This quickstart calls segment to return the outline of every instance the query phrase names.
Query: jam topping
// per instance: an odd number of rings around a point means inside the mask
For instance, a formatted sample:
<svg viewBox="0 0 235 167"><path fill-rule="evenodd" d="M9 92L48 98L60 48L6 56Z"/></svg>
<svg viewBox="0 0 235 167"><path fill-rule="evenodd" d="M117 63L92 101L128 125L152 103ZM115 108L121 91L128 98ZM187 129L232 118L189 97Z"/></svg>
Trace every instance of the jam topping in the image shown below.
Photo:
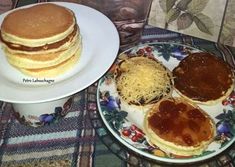
<svg viewBox="0 0 235 167"><path fill-rule="evenodd" d="M60 41L54 43L48 44L42 45L44 46L31 47L18 44L16 44L9 42L5 41L2 37L1 32L0 35L0 40L10 48L15 50L26 51L36 51L47 50L57 48L61 46L67 42L73 39L73 38L76 34L78 28L76 24L74 27L74 30L65 38Z"/></svg>
<svg viewBox="0 0 235 167"><path fill-rule="evenodd" d="M221 97L226 93L233 83L233 75L232 71L229 66L222 60L208 53L192 53L181 61L177 67L173 70L174 82L176 89L180 91L184 95L194 100L200 101L204 101L215 100Z"/></svg>
<svg viewBox="0 0 235 167"><path fill-rule="evenodd" d="M184 146L195 146L199 145L201 141L207 140L211 138L213 134L212 128L211 121L208 116L198 109L191 105L182 101L174 99L168 99L160 102L159 106L154 108L151 112L150 116L148 118L148 123L152 130L161 138L167 141L173 142L176 144Z"/></svg>

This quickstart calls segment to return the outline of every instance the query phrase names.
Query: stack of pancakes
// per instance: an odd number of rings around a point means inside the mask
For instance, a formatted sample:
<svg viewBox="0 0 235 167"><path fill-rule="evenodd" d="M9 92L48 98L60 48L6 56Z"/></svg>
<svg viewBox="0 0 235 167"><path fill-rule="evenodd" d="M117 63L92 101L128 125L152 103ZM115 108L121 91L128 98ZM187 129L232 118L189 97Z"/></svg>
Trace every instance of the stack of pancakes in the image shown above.
<svg viewBox="0 0 235 167"><path fill-rule="evenodd" d="M74 13L70 10L64 7L50 3L45 3L30 7L16 10L8 14L4 19L1 26L1 39L4 51L6 54L8 62L25 74L35 77L54 77L59 75L72 68L78 61L81 53L82 45L79 27L76 20Z"/></svg>

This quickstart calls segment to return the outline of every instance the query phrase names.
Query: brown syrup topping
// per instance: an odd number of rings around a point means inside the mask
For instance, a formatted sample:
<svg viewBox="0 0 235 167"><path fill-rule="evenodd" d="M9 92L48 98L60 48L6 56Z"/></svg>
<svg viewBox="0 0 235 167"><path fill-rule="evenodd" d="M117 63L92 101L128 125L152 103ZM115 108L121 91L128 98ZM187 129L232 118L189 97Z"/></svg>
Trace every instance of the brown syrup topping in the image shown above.
<svg viewBox="0 0 235 167"><path fill-rule="evenodd" d="M65 38L60 41L54 43L48 44L44 44L46 45L36 47L32 47L16 44L9 42L5 41L2 37L1 32L0 35L0 40L4 43L10 48L14 50L27 51L31 52L32 51L39 51L52 49L57 48L61 46L67 42L73 39L74 36L76 35L77 29L78 28L76 24L74 27L74 29L72 33L71 33Z"/></svg>
<svg viewBox="0 0 235 167"><path fill-rule="evenodd" d="M154 109L153 114L148 117L148 122L150 127L158 136L167 141L173 142L180 145L187 146L197 146L201 142L210 138L212 134L210 121L201 111L186 103L174 101L175 100L165 100L159 103L159 107Z"/></svg>
<svg viewBox="0 0 235 167"><path fill-rule="evenodd" d="M233 83L232 77L233 77L232 71L228 65L223 61L216 57L207 53L193 53L182 60L179 64L173 71L174 81L175 87L184 95L194 100L203 101L214 100L219 98L224 95L225 92L230 88Z"/></svg>

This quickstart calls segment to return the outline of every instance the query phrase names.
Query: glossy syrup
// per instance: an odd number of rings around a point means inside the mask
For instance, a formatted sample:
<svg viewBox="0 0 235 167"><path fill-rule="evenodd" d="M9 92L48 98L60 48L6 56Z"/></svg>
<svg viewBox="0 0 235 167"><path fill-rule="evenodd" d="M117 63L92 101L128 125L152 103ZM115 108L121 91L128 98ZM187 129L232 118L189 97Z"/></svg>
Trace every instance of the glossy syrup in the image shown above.
<svg viewBox="0 0 235 167"><path fill-rule="evenodd" d="M232 71L228 64L221 60L215 56L208 53L202 53L195 53L191 54L182 60L177 67L173 70L174 82L174 86L184 95L194 100L202 101L215 100L219 98L224 95L233 83L233 76Z"/></svg>

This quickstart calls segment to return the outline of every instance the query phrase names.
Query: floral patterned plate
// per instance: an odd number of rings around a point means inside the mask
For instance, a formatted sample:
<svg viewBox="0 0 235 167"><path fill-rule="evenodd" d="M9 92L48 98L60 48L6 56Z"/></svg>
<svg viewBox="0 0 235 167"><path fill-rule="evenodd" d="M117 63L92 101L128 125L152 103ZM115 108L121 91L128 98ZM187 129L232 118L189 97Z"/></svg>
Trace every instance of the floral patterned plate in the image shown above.
<svg viewBox="0 0 235 167"><path fill-rule="evenodd" d="M216 136L213 141L205 151L201 155L193 156L183 156L175 155L162 151L158 147L150 145L145 135L142 130L142 126L144 117L144 111L135 111L138 109L133 109L122 104L115 87L114 76L114 69L118 62L126 56L139 55L152 56L159 60L171 70L189 53L198 52L202 52L199 49L175 43L148 43L137 46L126 51L119 55L117 60L107 73L99 80L97 92L98 109L102 119L109 130L121 143L135 152L148 158L158 161L172 163L189 163L202 161L217 155L226 149L235 141L235 91L232 92L230 96L221 103L212 106L198 105L203 109L213 118L216 124L217 132ZM176 92L173 92L173 96L177 96Z"/></svg>

